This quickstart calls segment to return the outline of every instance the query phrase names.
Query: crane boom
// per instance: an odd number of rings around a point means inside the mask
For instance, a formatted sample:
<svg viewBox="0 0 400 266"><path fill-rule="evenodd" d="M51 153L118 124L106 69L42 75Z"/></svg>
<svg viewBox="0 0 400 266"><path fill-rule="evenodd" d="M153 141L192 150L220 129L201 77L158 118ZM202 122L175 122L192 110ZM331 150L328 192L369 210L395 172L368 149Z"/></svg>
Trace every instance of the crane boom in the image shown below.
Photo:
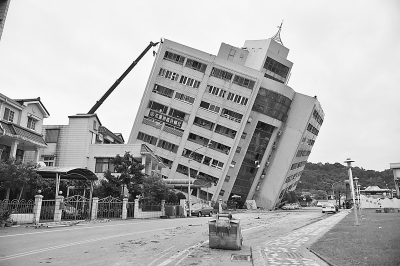
<svg viewBox="0 0 400 266"><path fill-rule="evenodd" d="M97 101L95 105L91 108L88 114L94 114L96 111L107 98L120 83L129 73L149 50L152 47L156 46L159 42L154 43L150 41L150 43L143 51L138 57L125 71L115 82L107 91L101 98L101 99Z"/></svg>

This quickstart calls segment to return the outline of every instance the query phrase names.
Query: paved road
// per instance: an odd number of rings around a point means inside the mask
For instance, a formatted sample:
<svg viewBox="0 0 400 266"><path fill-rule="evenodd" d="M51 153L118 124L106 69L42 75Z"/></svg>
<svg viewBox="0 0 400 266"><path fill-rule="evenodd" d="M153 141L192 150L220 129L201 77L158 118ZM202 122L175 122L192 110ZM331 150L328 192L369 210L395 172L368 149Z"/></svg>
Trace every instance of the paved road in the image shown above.
<svg viewBox="0 0 400 266"><path fill-rule="evenodd" d="M243 248L239 251L209 249L208 244L208 217L180 219L130 220L68 227L35 229L22 227L0 230L0 265L8 265L13 266L53 264L51 265L135 265L154 266L185 265L210 266L239 264L231 261L232 254L239 255L251 255L250 248L266 241L272 240L319 219L322 215L319 210L314 211L277 212L248 212L236 214L233 217L241 219L244 242ZM252 261L241 261L239 265L252 265Z"/></svg>

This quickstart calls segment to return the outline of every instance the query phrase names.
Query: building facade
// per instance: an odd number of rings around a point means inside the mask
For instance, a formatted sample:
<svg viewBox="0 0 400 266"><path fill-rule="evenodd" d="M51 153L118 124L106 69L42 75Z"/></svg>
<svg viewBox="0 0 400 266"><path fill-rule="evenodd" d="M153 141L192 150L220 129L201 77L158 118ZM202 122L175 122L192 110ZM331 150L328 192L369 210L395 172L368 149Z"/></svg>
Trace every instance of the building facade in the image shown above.
<svg viewBox="0 0 400 266"><path fill-rule="evenodd" d="M39 158L39 150L42 148L47 147L42 135L43 120L50 115L41 101L40 98L30 99L12 99L0 93L0 156L1 160L6 160L10 158L14 158L26 162L32 161L37 162Z"/></svg>
<svg viewBox="0 0 400 266"><path fill-rule="evenodd" d="M110 169L113 173L114 166L111 162L111 158L113 158L118 154L122 156L128 151L137 161L145 166L142 172L148 175L161 173L161 168L164 166L161 161L146 144L125 144L121 134L114 133L102 125L96 114L78 114L69 117L69 125L47 125L43 126L43 134L48 146L40 151L40 160L48 166L85 168L92 171L101 179L105 171Z"/></svg>
<svg viewBox="0 0 400 266"><path fill-rule="evenodd" d="M211 193L213 200L229 200L233 195L240 196L244 200L255 200L257 206L272 209L279 203L286 191L294 190L314 144L324 118L324 113L316 97L311 97L296 92L287 85L293 63L287 59L289 50L281 43L279 31L273 38L262 40L249 40L240 48L222 43L217 56L165 39L160 45L128 142L129 144L142 143L149 145L168 167L162 169L162 175L168 180L183 180L205 179L213 181L212 187L191 191L192 194L204 199Z"/></svg>

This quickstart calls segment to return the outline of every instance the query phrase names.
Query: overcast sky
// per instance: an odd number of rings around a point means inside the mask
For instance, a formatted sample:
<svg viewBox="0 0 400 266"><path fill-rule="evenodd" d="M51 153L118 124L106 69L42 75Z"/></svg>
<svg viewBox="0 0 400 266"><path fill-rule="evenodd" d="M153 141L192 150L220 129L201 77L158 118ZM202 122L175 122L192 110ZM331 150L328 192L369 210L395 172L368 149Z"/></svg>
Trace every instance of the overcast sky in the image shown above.
<svg viewBox="0 0 400 266"><path fill-rule="evenodd" d="M290 49L288 59L294 63L289 84L296 92L318 97L325 112L325 119L309 159L313 163L341 163L350 156L355 161L354 165L368 169L381 171L389 168L389 163L400 162L400 0L326 1L278 1L256 0L238 1L230 0L174 1L118 0L114 1L96 0L57 0L12 0L9 9L0 45L0 92L14 99L40 97L51 116L44 121L48 125L68 125L68 116L87 112L151 41L156 42L164 38L216 55L222 42L241 48L245 40L268 39L277 32L277 27L284 19L281 37L284 45ZM128 139L154 59L150 51L97 111L102 124L112 131L121 133Z"/></svg>

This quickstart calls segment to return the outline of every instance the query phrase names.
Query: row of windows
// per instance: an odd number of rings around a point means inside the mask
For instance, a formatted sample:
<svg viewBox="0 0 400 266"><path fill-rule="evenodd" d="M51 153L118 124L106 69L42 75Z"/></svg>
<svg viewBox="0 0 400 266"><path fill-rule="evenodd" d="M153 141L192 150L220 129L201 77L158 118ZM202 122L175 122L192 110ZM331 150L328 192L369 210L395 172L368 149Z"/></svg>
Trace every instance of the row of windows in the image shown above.
<svg viewBox="0 0 400 266"><path fill-rule="evenodd" d="M296 157L309 156L311 152L310 150L299 150L296 155Z"/></svg>
<svg viewBox="0 0 400 266"><path fill-rule="evenodd" d="M321 116L318 112L319 111L315 110L313 112L313 116L316 121L321 125L322 125L323 121L322 117Z"/></svg>
<svg viewBox="0 0 400 266"><path fill-rule="evenodd" d="M291 170L304 166L307 162L308 161L304 161L300 162L292 164L291 169Z"/></svg>
<svg viewBox="0 0 400 266"><path fill-rule="evenodd" d="M175 99L177 99L187 103L192 104L194 103L195 98L191 97L181 93L176 92L175 97Z"/></svg>
<svg viewBox="0 0 400 266"><path fill-rule="evenodd" d="M207 66L206 64L202 63L199 62L191 59L187 59L186 64L185 66L189 68L191 68L200 72L205 73Z"/></svg>
<svg viewBox="0 0 400 266"><path fill-rule="evenodd" d="M174 144L164 140L160 139L159 140L157 146L158 147L162 148L163 149L167 150L171 152L176 153L178 149L178 146Z"/></svg>
<svg viewBox="0 0 400 266"><path fill-rule="evenodd" d="M285 183L287 183L301 176L302 172L303 171L299 172L287 177Z"/></svg>
<svg viewBox="0 0 400 266"><path fill-rule="evenodd" d="M264 65L264 68L284 78L286 78L289 72L289 67L286 66L273 59L269 57L268 56Z"/></svg>
<svg viewBox="0 0 400 266"><path fill-rule="evenodd" d="M220 125L216 125L215 130L214 129L214 125L216 124L202 118L196 117L195 118L193 124L194 124L207 129L211 131L214 131L217 133L227 136L233 139L235 138L236 134L237 131L234 130L230 128L225 127Z"/></svg>
<svg viewBox="0 0 400 266"><path fill-rule="evenodd" d="M175 72L170 71L162 68L160 68L159 75L159 76L169 79L173 81L177 81L179 77L179 76L180 75Z"/></svg>
<svg viewBox="0 0 400 266"><path fill-rule="evenodd" d="M220 69L214 67L211 72L211 76L213 76L217 78L229 81L232 79L233 74L227 71Z"/></svg>
<svg viewBox="0 0 400 266"><path fill-rule="evenodd" d="M215 159L213 159L207 156L205 156L199 153L194 152L188 149L184 149L182 156L187 157L191 159L203 164L222 170L224 165L224 163L219 161Z"/></svg>
<svg viewBox="0 0 400 266"><path fill-rule="evenodd" d="M205 73L207 66L206 64L202 63L199 62L188 58L185 65L186 67ZM183 65L185 58L185 57L178 54L173 53L168 51L166 51L164 55L164 59L171 61L178 64Z"/></svg>
<svg viewBox="0 0 400 266"><path fill-rule="evenodd" d="M164 59L171 61L175 63L177 63L181 65L183 65L183 63L185 59L186 58L182 56L171 52L166 51L164 55Z"/></svg>
<svg viewBox="0 0 400 266"><path fill-rule="evenodd" d="M219 97L224 98L226 93L226 91L217 87L209 85L207 85L207 92L208 92Z"/></svg>
<svg viewBox="0 0 400 266"><path fill-rule="evenodd" d="M172 98L174 91L175 90L170 89L160 85L156 84L155 83L153 90L153 92L160 94L169 98Z"/></svg>
<svg viewBox="0 0 400 266"><path fill-rule="evenodd" d="M313 146L315 142L315 140L311 139L306 139L308 138L304 137L303 136L302 143L308 142L306 143L310 146Z"/></svg>
<svg viewBox="0 0 400 266"><path fill-rule="evenodd" d="M317 136L318 136L319 132L319 130L312 125L310 124L308 124L307 130Z"/></svg>
<svg viewBox="0 0 400 266"><path fill-rule="evenodd" d="M221 114L221 116L229 119L234 121L240 124L243 117L243 115L228 109L224 108L223 107Z"/></svg>
<svg viewBox="0 0 400 266"><path fill-rule="evenodd" d="M179 82L180 83L184 85L189 86L195 88L199 88L200 84L200 81L194 80L196 79L189 78L185 76L182 75Z"/></svg>
<svg viewBox="0 0 400 266"><path fill-rule="evenodd" d="M102 173L108 170L110 170L111 172L115 172L114 165L112 162L112 158L96 158L95 169L95 173Z"/></svg>
<svg viewBox="0 0 400 266"><path fill-rule="evenodd" d="M156 111L150 111L149 113L149 117L157 121L159 121L171 124L172 125L179 128L181 127L183 122L179 119L176 119L170 116L166 115L163 114Z"/></svg>
<svg viewBox="0 0 400 266"><path fill-rule="evenodd" d="M204 146L208 146L210 148L226 154L229 154L230 150L230 147L218 142L216 142L198 135L193 133L189 133L188 140L199 144Z"/></svg>
<svg viewBox="0 0 400 266"><path fill-rule="evenodd" d="M153 145L155 145L157 141L157 138L153 136L140 132L139 131L137 138L138 139Z"/></svg>
<svg viewBox="0 0 400 266"><path fill-rule="evenodd" d="M233 83L246 88L253 89L255 84L255 81L248 79L245 78L238 75L235 75L234 80L233 78Z"/></svg>
<svg viewBox="0 0 400 266"><path fill-rule="evenodd" d="M248 98L229 92L228 97L227 95L227 100L229 100L242 105L246 106L248 102Z"/></svg>
<svg viewBox="0 0 400 266"><path fill-rule="evenodd" d="M215 113L219 113L220 109L221 108L217 106L204 101L201 101L200 106L200 107Z"/></svg>

